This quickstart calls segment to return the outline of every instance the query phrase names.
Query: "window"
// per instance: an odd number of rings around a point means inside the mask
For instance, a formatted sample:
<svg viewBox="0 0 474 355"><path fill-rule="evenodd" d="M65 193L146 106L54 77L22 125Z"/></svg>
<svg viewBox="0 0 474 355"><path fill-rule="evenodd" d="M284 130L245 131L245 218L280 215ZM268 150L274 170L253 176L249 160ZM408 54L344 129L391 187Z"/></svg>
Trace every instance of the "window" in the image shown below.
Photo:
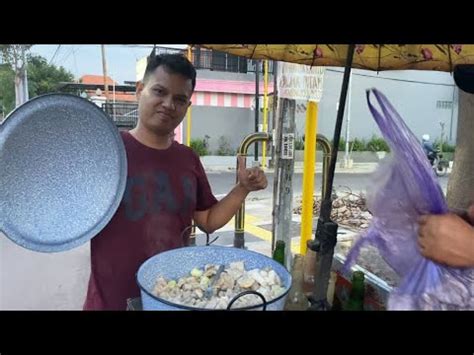
<svg viewBox="0 0 474 355"><path fill-rule="evenodd" d="M212 69L214 70L221 71L225 71L226 67L226 57L225 53L221 52L217 52L213 51L212 54Z"/></svg>
<svg viewBox="0 0 474 355"><path fill-rule="evenodd" d="M436 104L436 108L439 109L452 109L452 101L442 101L438 100Z"/></svg>

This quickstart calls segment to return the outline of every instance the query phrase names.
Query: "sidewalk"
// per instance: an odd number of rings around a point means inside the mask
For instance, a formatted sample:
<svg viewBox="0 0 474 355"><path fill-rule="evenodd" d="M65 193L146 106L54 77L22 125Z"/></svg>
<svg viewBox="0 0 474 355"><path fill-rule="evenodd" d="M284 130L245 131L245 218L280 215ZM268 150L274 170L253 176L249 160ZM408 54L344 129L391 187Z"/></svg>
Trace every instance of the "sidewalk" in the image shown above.
<svg viewBox="0 0 474 355"><path fill-rule="evenodd" d="M235 171L236 167L236 158L232 156L205 156L200 158L204 167L207 172L226 172ZM377 167L379 163L353 163L352 168L345 168L341 167L339 162L336 166L335 173L346 173L365 174L372 173ZM303 162L297 161L294 167L294 172L298 174L303 173ZM322 162L316 162L316 173L322 173ZM247 157L247 167L251 167L253 164L253 157ZM274 173L274 168L266 168L265 171L269 173Z"/></svg>
<svg viewBox="0 0 474 355"><path fill-rule="evenodd" d="M230 156L205 156L200 158L206 172L228 172L235 171L236 167L236 157ZM335 169L335 173L350 174L369 174L374 172L378 166L378 162L354 162L351 168L342 167L340 162L338 161ZM299 174L303 174L303 162L299 161L296 161L294 167L294 173ZM316 173L322 173L322 162L316 162ZM254 163L253 157L249 156L247 159L247 167L252 167ZM270 173L274 173L274 168L265 168L265 172ZM452 162L446 173L450 174L452 170ZM270 160L267 157L267 162Z"/></svg>

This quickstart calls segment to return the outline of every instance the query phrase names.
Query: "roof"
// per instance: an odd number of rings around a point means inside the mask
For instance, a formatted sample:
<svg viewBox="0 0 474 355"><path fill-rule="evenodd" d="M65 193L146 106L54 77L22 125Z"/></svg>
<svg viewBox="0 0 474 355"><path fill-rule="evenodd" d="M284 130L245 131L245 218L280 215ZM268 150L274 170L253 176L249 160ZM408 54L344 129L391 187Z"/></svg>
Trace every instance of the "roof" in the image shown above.
<svg viewBox="0 0 474 355"><path fill-rule="evenodd" d="M104 79L103 75L83 75L79 80L80 83L85 84L96 84L103 85L104 83ZM117 85L118 83L108 76L106 81L108 85Z"/></svg>
<svg viewBox="0 0 474 355"><path fill-rule="evenodd" d="M109 91L109 101L113 101L115 95L115 101L120 102L137 102L137 98L135 94L136 93L131 94L125 93L118 93L116 92L114 96L113 92ZM94 91L88 91L87 94L89 97L94 96L96 96L96 92ZM101 96L106 96L103 92Z"/></svg>
<svg viewBox="0 0 474 355"><path fill-rule="evenodd" d="M99 88L104 92L105 90L103 83L95 84L72 83L68 82L60 82L56 88L61 91L76 90L95 90ZM131 85L115 85L115 91L122 92L127 92L136 93L136 87ZM109 92L112 92L113 88L112 86L108 86Z"/></svg>

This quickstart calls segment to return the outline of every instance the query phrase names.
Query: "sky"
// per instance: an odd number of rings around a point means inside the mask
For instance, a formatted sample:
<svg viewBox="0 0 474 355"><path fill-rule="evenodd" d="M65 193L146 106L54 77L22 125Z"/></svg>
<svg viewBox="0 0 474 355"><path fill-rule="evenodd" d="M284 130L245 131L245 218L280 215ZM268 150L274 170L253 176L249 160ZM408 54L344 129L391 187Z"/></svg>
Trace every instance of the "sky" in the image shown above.
<svg viewBox="0 0 474 355"><path fill-rule="evenodd" d="M58 50L58 44L54 45L34 45L31 49L32 53L41 55L54 65L58 66L62 66L73 74L76 79L86 74L93 75L103 75L101 49L101 45L61 45ZM135 71L136 61L150 54L154 45L106 45L105 49L108 75L121 84L125 81L135 81L136 77ZM166 45L166 47L175 48L186 48L186 45Z"/></svg>
<svg viewBox="0 0 474 355"><path fill-rule="evenodd" d="M35 45L31 48L31 52L45 57L48 61L57 66L62 66L71 72L77 78L87 74L92 75L103 75L101 49L100 44L92 45L55 45ZM151 44L127 44L123 45L105 45L108 75L121 85L125 81L136 81L135 67L137 60L149 55L153 47ZM453 84L451 73L427 71L386 71L378 73L372 71L358 70L354 70L355 73L366 73L367 75L408 80L418 80L427 82ZM171 45L167 44L165 45L157 45L172 48L186 48L186 44L181 44ZM343 71L343 68L335 68L338 70Z"/></svg>

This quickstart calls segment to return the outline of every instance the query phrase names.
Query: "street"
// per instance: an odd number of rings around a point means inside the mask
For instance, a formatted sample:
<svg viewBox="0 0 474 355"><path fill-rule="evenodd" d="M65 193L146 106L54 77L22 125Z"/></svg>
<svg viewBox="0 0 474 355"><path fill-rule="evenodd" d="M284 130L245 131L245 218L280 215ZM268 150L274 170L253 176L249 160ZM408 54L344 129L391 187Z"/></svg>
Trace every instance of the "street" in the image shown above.
<svg viewBox="0 0 474 355"><path fill-rule="evenodd" d="M342 191L343 187L349 187L354 192L366 191L369 182L370 174L335 173L333 188ZM235 184L235 172L229 172L217 173L212 172L207 174L214 194L219 196L228 193ZM255 192L250 195L252 197L267 198L271 198L273 194L273 174L267 174L268 186L264 191ZM295 173L293 176L293 193L295 197L301 195L303 174L299 173ZM315 189L319 194L321 190L321 174L317 174L315 181ZM448 177L440 177L439 181L444 191L446 191L448 179Z"/></svg>

